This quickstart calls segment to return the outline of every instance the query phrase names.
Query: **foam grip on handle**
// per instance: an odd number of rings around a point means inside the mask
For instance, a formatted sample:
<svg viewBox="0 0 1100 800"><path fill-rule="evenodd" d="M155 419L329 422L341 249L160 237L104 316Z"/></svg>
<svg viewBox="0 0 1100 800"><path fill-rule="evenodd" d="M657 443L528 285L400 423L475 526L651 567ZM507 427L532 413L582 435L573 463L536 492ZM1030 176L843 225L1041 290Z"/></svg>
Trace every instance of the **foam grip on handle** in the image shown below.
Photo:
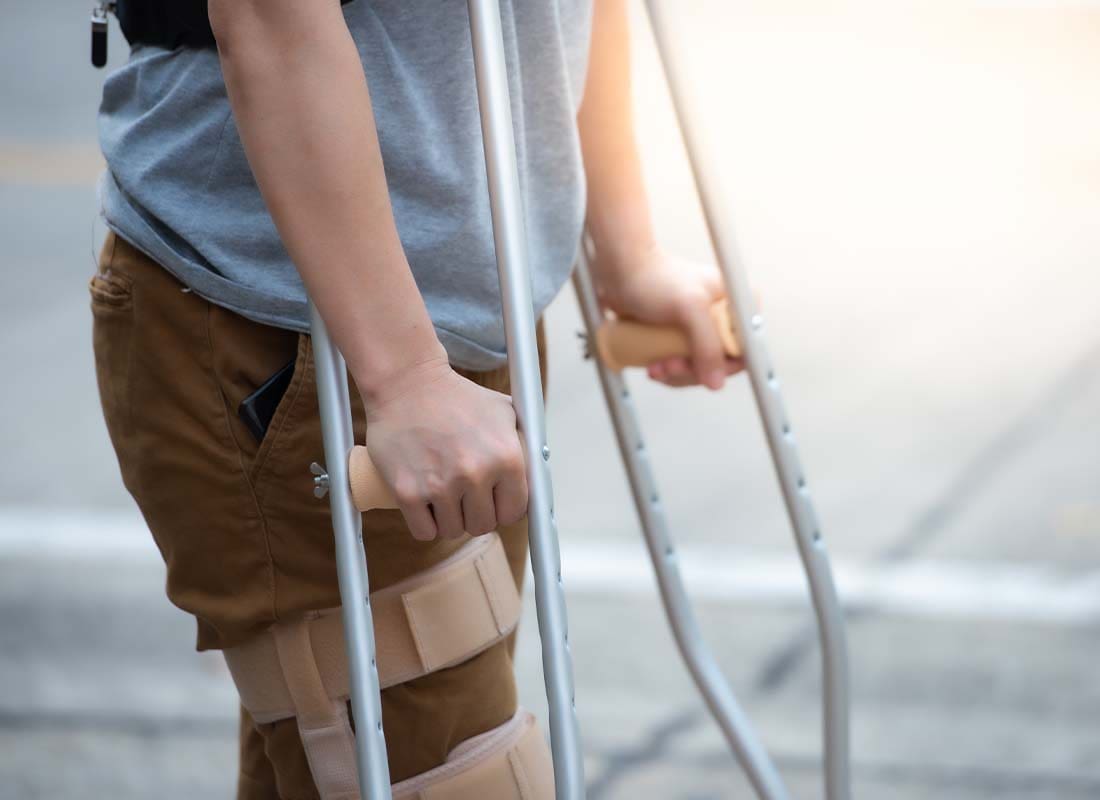
<svg viewBox="0 0 1100 800"><path fill-rule="evenodd" d="M375 466L365 446L358 445L352 448L349 458L348 477L354 504L359 511L368 511L374 509L396 509L398 505L392 491Z"/></svg>
<svg viewBox="0 0 1100 800"><path fill-rule="evenodd" d="M366 447L361 445L355 445L349 454L348 473L348 480L355 507L362 512L377 509L397 509L398 505L392 490L374 464ZM520 443L526 460L526 446L521 438Z"/></svg>
<svg viewBox="0 0 1100 800"><path fill-rule="evenodd" d="M629 320L612 319L607 321L596 331L595 350L602 363L610 369L618 371L626 367L642 367L667 358L677 356L691 356L688 335L680 327L669 325L651 325ZM740 357L741 349L734 335L727 300L719 300L711 306L711 314L727 356Z"/></svg>

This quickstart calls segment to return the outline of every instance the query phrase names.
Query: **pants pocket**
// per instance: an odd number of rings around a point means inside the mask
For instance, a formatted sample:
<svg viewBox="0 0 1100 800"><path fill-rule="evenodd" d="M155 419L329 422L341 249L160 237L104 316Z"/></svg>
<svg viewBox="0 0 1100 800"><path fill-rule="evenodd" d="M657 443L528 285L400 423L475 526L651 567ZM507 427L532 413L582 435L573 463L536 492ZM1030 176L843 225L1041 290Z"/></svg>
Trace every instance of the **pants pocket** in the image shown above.
<svg viewBox="0 0 1100 800"><path fill-rule="evenodd" d="M111 268L114 245L113 233L105 243L99 269L89 282L90 301L93 318L93 344L97 381L101 403L110 436L114 441L126 435L131 428L130 385L134 323L133 304L133 282L130 277Z"/></svg>
<svg viewBox="0 0 1100 800"><path fill-rule="evenodd" d="M255 483L271 450L277 443L289 412L301 390L304 373L308 372L305 354L308 337L295 332L256 323L225 309L210 307L207 324L209 355L213 376L224 404L229 428L241 456L249 481ZM243 400L264 383L290 360L294 361L293 373L285 391L277 402L263 438L258 440L238 414Z"/></svg>

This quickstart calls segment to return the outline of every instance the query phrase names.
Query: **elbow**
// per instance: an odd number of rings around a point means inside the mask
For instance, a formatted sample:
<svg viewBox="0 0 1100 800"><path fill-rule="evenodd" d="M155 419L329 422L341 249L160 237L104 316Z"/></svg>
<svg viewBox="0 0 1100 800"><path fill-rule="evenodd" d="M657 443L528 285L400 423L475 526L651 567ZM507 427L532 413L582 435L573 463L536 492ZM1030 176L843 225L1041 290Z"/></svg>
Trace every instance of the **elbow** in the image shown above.
<svg viewBox="0 0 1100 800"><path fill-rule="evenodd" d="M208 12L210 24L222 56L257 43L265 47L293 47L323 28L335 18L342 22L343 18L338 0L208 0Z"/></svg>
<svg viewBox="0 0 1100 800"><path fill-rule="evenodd" d="M255 17L261 4L250 0L208 0L208 13L211 29L221 51L244 38L248 38L247 31L255 25Z"/></svg>
<svg viewBox="0 0 1100 800"><path fill-rule="evenodd" d="M208 0L208 12L211 28L220 51L223 56L254 44L274 44L292 31L296 14L293 3L281 0Z"/></svg>

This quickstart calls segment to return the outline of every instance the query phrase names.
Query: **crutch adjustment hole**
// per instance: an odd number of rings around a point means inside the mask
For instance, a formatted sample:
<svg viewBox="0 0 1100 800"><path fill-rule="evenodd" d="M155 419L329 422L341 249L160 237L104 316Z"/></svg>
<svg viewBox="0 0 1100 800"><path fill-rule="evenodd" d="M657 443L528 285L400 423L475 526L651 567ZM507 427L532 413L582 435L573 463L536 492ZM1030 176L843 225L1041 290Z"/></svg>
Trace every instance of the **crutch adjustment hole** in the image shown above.
<svg viewBox="0 0 1100 800"><path fill-rule="evenodd" d="M550 449L547 445L543 445L541 452L544 461L548 461L550 457Z"/></svg>
<svg viewBox="0 0 1100 800"><path fill-rule="evenodd" d="M750 324L753 330L760 330L763 325L763 319L761 314L757 313L752 316Z"/></svg>
<svg viewBox="0 0 1100 800"><path fill-rule="evenodd" d="M797 485L800 490L805 489L806 483L804 476L798 476L796 481Z"/></svg>

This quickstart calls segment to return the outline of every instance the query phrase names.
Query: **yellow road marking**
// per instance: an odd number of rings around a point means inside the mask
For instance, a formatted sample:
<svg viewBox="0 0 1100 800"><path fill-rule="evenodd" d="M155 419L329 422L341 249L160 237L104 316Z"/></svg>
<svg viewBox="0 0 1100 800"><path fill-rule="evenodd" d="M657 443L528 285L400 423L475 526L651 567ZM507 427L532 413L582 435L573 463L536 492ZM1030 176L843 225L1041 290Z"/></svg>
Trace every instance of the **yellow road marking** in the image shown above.
<svg viewBox="0 0 1100 800"><path fill-rule="evenodd" d="M74 143L38 143L22 141L0 140L0 184L31 186L93 186L104 168L104 161L97 144L88 142Z"/></svg>

